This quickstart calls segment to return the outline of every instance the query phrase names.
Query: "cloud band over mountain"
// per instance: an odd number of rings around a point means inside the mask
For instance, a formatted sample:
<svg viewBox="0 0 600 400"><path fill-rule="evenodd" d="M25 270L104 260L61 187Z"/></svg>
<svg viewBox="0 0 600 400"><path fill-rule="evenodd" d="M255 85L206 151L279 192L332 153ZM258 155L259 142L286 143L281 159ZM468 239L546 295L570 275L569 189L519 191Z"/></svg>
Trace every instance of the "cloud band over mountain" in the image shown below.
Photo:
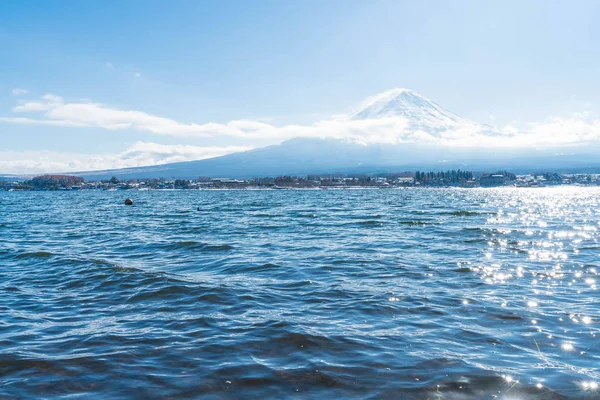
<svg viewBox="0 0 600 400"><path fill-rule="evenodd" d="M513 126L491 127L479 124L457 116L415 92L404 89L394 89L367 99L355 112L305 125L290 125L278 126L261 121L235 120L225 123L189 123L134 110L125 110L89 101L69 101L59 96L47 94L35 100L21 100L12 110L12 115L0 117L0 122L15 124L48 125L74 129L99 128L109 130L133 130L150 134L203 139L229 137L234 143L236 137L276 144L288 139L299 137L340 139L364 145L415 143L451 147L491 148L506 149L575 147L600 143L600 121L589 114L578 114L567 117L553 117L541 122L527 124L519 129ZM202 146L160 145L143 140L121 153L103 155L37 151L21 152L1 151L0 173L28 173L54 171L70 171L130 167L202 159L247 150L254 146ZM28 94L24 89L19 89L18 95Z"/></svg>

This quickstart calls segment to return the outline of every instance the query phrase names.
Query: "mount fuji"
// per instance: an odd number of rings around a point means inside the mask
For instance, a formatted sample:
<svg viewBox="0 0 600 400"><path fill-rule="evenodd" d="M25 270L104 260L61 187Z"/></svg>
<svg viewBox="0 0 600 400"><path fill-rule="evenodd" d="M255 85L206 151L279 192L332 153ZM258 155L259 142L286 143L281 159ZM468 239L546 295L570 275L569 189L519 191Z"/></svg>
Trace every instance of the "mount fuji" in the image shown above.
<svg viewBox="0 0 600 400"><path fill-rule="evenodd" d="M367 99L357 110L338 119L343 124L348 124L348 137L298 137L285 141L280 144L203 160L103 171L84 172L76 174L89 179L101 179L116 176L121 179L161 177L166 178L195 178L199 176L241 178L283 175L304 175L314 173L371 173L394 172L419 169L437 170L451 168L468 168L481 171L502 168L529 170L533 168L559 168L567 164L573 167L590 168L590 163L574 156L568 159L540 153L536 156L524 150L513 151L510 156L491 148L484 149L448 146L439 141L446 139L458 140L455 132L474 131L491 138L501 134L491 127L465 119L443 108L434 102L408 89L393 89ZM385 135L369 127L385 125ZM390 120L394 124L386 125Z"/></svg>
<svg viewBox="0 0 600 400"><path fill-rule="evenodd" d="M430 132L437 132L466 125L476 124L444 109L434 102L424 97L409 89L396 88L371 97L365 100L358 110L350 114L348 118L352 120L378 119L382 118L395 117L405 118L409 123L411 130L422 130Z"/></svg>

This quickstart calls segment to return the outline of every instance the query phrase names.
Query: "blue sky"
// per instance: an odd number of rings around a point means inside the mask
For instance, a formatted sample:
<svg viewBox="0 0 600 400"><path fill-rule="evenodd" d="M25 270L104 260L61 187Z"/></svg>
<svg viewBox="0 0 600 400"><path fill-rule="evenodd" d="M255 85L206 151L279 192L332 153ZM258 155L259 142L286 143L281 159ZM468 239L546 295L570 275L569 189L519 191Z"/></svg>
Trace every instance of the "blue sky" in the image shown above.
<svg viewBox="0 0 600 400"><path fill-rule="evenodd" d="M600 103L600 1L354 1L350 0L254 1L47 1L7 0L0 2L0 119L0 159L0 172L21 172L131 165L197 158L278 142L286 137L269 131L290 124L305 126L351 111L367 97L397 87L408 87L462 116L481 123L517 127L553 118L570 118L575 113L595 113ZM69 110L75 113L141 112L130 122L126 113L99 122L95 113L92 122L72 119ZM233 135L222 126L241 120L262 123L253 135ZM217 133L205 134L210 125L189 133L185 125L215 123ZM40 97L50 94L61 98L56 107ZM32 123L22 119L59 120L65 123ZM65 105L96 104L97 108L61 107ZM176 123L183 133L171 134L171 122ZM26 112L14 108L34 103ZM161 124L160 133L148 125ZM161 116L172 122L151 120ZM74 164L64 164L69 159L79 160ZM92 155L97 162L86 164Z"/></svg>

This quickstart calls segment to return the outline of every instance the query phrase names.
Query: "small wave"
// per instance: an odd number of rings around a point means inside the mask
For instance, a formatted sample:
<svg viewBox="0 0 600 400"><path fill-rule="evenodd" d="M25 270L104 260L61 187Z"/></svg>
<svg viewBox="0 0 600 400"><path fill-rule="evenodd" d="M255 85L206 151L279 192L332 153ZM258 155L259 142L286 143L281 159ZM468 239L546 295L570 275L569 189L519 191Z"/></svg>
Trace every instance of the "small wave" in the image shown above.
<svg viewBox="0 0 600 400"><path fill-rule="evenodd" d="M247 204L250 207L276 207L283 206L284 204L277 202L272 203L266 202L251 202Z"/></svg>
<svg viewBox="0 0 600 400"><path fill-rule="evenodd" d="M463 211L456 211L454 212L448 213L448 215L457 216L473 216L480 215L480 213L479 212Z"/></svg>
<svg viewBox="0 0 600 400"><path fill-rule="evenodd" d="M260 266L253 269L253 271L257 272L258 271L267 271L275 269L281 268L279 265L271 263L267 263L260 265Z"/></svg>
<svg viewBox="0 0 600 400"><path fill-rule="evenodd" d="M358 221L350 222L343 224L346 226L351 226L368 227L383 226L384 222L377 220L365 220L361 221Z"/></svg>
<svg viewBox="0 0 600 400"><path fill-rule="evenodd" d="M380 219L384 217L382 214L372 214L374 215L370 215L354 216L357 218L372 219Z"/></svg>
<svg viewBox="0 0 600 400"><path fill-rule="evenodd" d="M175 247L183 248L190 247L195 247L199 245L203 245L204 244L194 241L182 241L174 244Z"/></svg>
<svg viewBox="0 0 600 400"><path fill-rule="evenodd" d="M281 215L265 213L256 213L258 214L253 214L254 217L261 218L273 218L280 217Z"/></svg>
<svg viewBox="0 0 600 400"><path fill-rule="evenodd" d="M50 252L42 251L39 251L35 252L29 252L21 253L16 256L16 258L20 259L37 258L49 258L53 256L54 254Z"/></svg>
<svg viewBox="0 0 600 400"><path fill-rule="evenodd" d="M438 213L441 215L447 215L461 217L465 217L483 215L497 215L497 213L495 212L480 212L476 211L458 210L460 211L444 212Z"/></svg>
<svg viewBox="0 0 600 400"><path fill-rule="evenodd" d="M596 246L590 245L592 246L583 246L578 248L578 250L596 250L600 249L600 246Z"/></svg>
<svg viewBox="0 0 600 400"><path fill-rule="evenodd" d="M191 299L196 297L200 294L198 288L182 285L166 285L155 289L147 290L141 290L131 296L127 301L132 303L148 300L154 301L158 300L175 299Z"/></svg>
<svg viewBox="0 0 600 400"><path fill-rule="evenodd" d="M365 220L367 221L362 221L358 222L359 225L370 226L379 226L383 225L383 222L376 220Z"/></svg>
<svg viewBox="0 0 600 400"><path fill-rule="evenodd" d="M513 251L519 254L528 254L529 252L528 250L515 247L509 247L509 250Z"/></svg>
<svg viewBox="0 0 600 400"><path fill-rule="evenodd" d="M227 244L223 244L217 245L194 241L179 241L181 242L172 243L165 245L164 248L169 249L177 250L182 249L194 250L209 251L226 251L231 250L235 247Z"/></svg>
<svg viewBox="0 0 600 400"><path fill-rule="evenodd" d="M113 270L113 271L117 272L138 273L144 272L144 271L138 268L132 267L128 267L115 264L110 264Z"/></svg>
<svg viewBox="0 0 600 400"><path fill-rule="evenodd" d="M176 214L189 214L194 212L194 211L186 209L187 210L179 210L174 213Z"/></svg>
<svg viewBox="0 0 600 400"><path fill-rule="evenodd" d="M257 228L260 230L279 230L284 229L288 227L287 225L260 225L256 224L258 225L252 225L252 226Z"/></svg>
<svg viewBox="0 0 600 400"><path fill-rule="evenodd" d="M297 213L293 215L293 217L298 218L316 218L317 216L316 214L312 213Z"/></svg>
<svg viewBox="0 0 600 400"><path fill-rule="evenodd" d="M476 238L472 239L466 239L462 241L463 243L470 244L483 243L487 243L488 241L487 239L483 238Z"/></svg>
<svg viewBox="0 0 600 400"><path fill-rule="evenodd" d="M515 321L522 321L526 319L522 317L522 316L515 313L488 313L488 317L494 318L502 320Z"/></svg>

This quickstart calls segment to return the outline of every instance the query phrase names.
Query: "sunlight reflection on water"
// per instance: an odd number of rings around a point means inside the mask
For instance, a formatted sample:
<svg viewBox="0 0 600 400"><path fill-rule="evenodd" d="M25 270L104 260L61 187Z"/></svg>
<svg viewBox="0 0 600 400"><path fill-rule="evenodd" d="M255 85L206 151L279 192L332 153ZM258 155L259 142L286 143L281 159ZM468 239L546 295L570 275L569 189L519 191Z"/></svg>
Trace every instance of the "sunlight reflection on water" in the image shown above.
<svg viewBox="0 0 600 400"><path fill-rule="evenodd" d="M585 349L579 349L576 341L586 336L596 337L598 330L590 313L593 308L597 319L600 307L591 306L597 302L596 266L592 263L600 257L598 222L593 213L600 206L598 195L590 196L589 192L572 189L559 188L554 190L521 192L516 197L513 193L498 196L493 202L499 207L496 216L488 218L484 227L488 247L484 252L486 263L471 266L471 270L479 274L486 284L498 286L498 293L509 292L501 287L509 285L521 287L525 307L512 307L512 311L529 320L536 331L527 335L534 338L540 357L548 367L561 363L562 356L555 349L590 359L587 351L592 350L597 355L597 349L590 345ZM569 368L593 379L589 381L582 381L580 387L587 391L594 391L599 387L595 381L599 377L598 370L587 367L585 362L572 362ZM516 260L508 254L526 254L526 261L521 256ZM510 309L513 302L502 301L502 307ZM505 376L506 382L513 382L513 377ZM542 384L538 382L537 387L542 388Z"/></svg>

